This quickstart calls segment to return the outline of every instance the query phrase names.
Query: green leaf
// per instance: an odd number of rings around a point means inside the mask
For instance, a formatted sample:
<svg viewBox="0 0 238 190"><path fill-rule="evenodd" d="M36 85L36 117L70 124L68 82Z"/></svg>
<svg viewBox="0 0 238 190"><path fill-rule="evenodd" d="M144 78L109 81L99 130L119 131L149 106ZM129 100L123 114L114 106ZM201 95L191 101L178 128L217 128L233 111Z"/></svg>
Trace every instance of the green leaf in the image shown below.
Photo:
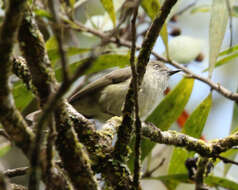
<svg viewBox="0 0 238 190"><path fill-rule="evenodd" d="M180 82L162 101L147 119L148 122L152 122L153 123L159 128L163 130L167 130L171 125L171 124L175 122L178 117L179 117L188 101L191 94L193 88L194 80L192 79L185 78L180 81ZM142 160L148 155L155 145L155 143L150 141L150 140L146 138L142 140L142 145L143 149Z"/></svg>
<svg viewBox="0 0 238 190"><path fill-rule="evenodd" d="M72 56L77 55L88 52L91 50L88 48L84 48L68 47L70 48L66 49L66 55L68 56ZM60 59L60 55L57 49L52 49L48 51L48 55L50 60L54 62Z"/></svg>
<svg viewBox="0 0 238 190"><path fill-rule="evenodd" d="M233 45L235 46L229 47L229 48L224 50L219 53L219 56L224 56L232 53L236 51L238 51L238 45Z"/></svg>
<svg viewBox="0 0 238 190"><path fill-rule="evenodd" d="M110 17L112 21L114 26L116 25L116 18L114 8L113 1L111 0L101 0L101 2L105 10L106 10Z"/></svg>
<svg viewBox="0 0 238 190"><path fill-rule="evenodd" d="M193 156L194 154L194 152L188 152L186 149L177 147L175 148L174 148L170 161L169 165L168 174L176 174L183 173L187 172L187 170L185 166L185 162L187 159L188 158Z"/></svg>
<svg viewBox="0 0 238 190"><path fill-rule="evenodd" d="M46 47L49 58L52 61L50 62L54 62L58 60L59 58L60 60L60 55L58 49L58 44L56 39L55 36L52 36L52 37L48 39L46 43ZM68 47L66 50L67 57L68 56L73 56L79 54L85 53L91 50L88 48L82 48L72 47Z"/></svg>
<svg viewBox="0 0 238 190"><path fill-rule="evenodd" d="M231 60L237 58L238 56L238 52L234 53L225 57L221 59L216 62L215 67L218 67L230 62Z"/></svg>
<svg viewBox="0 0 238 190"><path fill-rule="evenodd" d="M153 20L159 12L160 10L160 4L158 0L142 0L141 3L141 5L144 10L149 17Z"/></svg>
<svg viewBox="0 0 238 190"><path fill-rule="evenodd" d="M205 178L205 183L210 186L213 187L219 186L230 190L237 190L238 188L238 183L234 182L236 181L228 180L230 179L214 176L207 176L209 177Z"/></svg>
<svg viewBox="0 0 238 190"><path fill-rule="evenodd" d="M204 4L202 5L197 6L190 11L191 14L192 12L192 14L200 12L205 13L210 11L211 7L210 5Z"/></svg>
<svg viewBox="0 0 238 190"><path fill-rule="evenodd" d="M185 78L180 81L180 82L162 101L147 119L146 121L154 123L157 127L163 130L167 130L175 120L179 117L188 101L191 94L193 88L194 80L192 79ZM142 153L141 158L143 160L150 153L153 148L155 144L155 143L146 138L144 138L141 145L142 149ZM132 158L130 158L129 165L130 166L132 166Z"/></svg>
<svg viewBox="0 0 238 190"><path fill-rule="evenodd" d="M238 57L238 52L235 52L235 53L228 55L218 60L215 65L215 68L219 67L225 64L230 63L230 61ZM208 67L207 69L204 69L203 72L208 71Z"/></svg>
<svg viewBox="0 0 238 190"><path fill-rule="evenodd" d="M238 131L238 107L236 103L234 103L233 113L231 126L230 129L230 134L233 134ZM238 150L234 149L231 149L227 151L226 152L221 154L221 156L225 157L231 160L234 160L236 158L238 151ZM232 165L233 164L224 164L224 168L223 172L224 176L226 176L230 169Z"/></svg>
<svg viewBox="0 0 238 190"><path fill-rule="evenodd" d="M183 133L195 138L200 138L208 116L212 103L212 96L210 93L205 100L196 108L187 120L182 131ZM187 171L184 163L188 159L186 158L192 157L194 153L193 152L189 152L186 150L187 149L175 147L170 162L168 173L170 174L174 174L183 173Z"/></svg>
<svg viewBox="0 0 238 190"><path fill-rule="evenodd" d="M147 121L154 123L157 127L163 130L167 130L175 120L179 117L188 101L191 94L193 88L194 80L189 78L185 78L181 80L181 81L162 101L153 112L147 119Z"/></svg>
<svg viewBox="0 0 238 190"><path fill-rule="evenodd" d="M238 6L233 6L232 9L232 16L238 17Z"/></svg>
<svg viewBox="0 0 238 190"><path fill-rule="evenodd" d="M70 5L73 10L74 7L74 3L75 5L76 0L69 0Z"/></svg>
<svg viewBox="0 0 238 190"><path fill-rule="evenodd" d="M11 148L11 144L8 142L3 142L5 143L1 143L0 148L0 157L4 156L8 151L9 153L9 151Z"/></svg>
<svg viewBox="0 0 238 190"><path fill-rule="evenodd" d="M47 18L48 20L52 20L52 18L51 14L47 11L43 9L37 9L33 11L35 12L34 13L38 16L40 17Z"/></svg>
<svg viewBox="0 0 238 190"><path fill-rule="evenodd" d="M206 184L211 187L222 187L231 190L237 190L238 188L238 183L235 183L237 182L225 178L214 176L209 176L204 179L205 184ZM170 180L182 183L188 183L193 184L194 182L188 179L188 178L187 174L176 174L174 175L170 175L155 177L150 178L148 179L153 179L162 181L163 182L170 181Z"/></svg>
<svg viewBox="0 0 238 190"><path fill-rule="evenodd" d="M92 66L87 71L85 74L90 74L98 72L106 69L109 68L118 66L119 67L124 67L130 64L129 57L128 55L112 54L105 54L100 56L94 61L94 62ZM70 73L74 73L80 65L86 61L86 59L83 59L79 61L71 64L69 66L69 71ZM61 81L62 80L61 75L61 69L57 69L56 72L56 76L57 80Z"/></svg>
<svg viewBox="0 0 238 190"><path fill-rule="evenodd" d="M27 90L26 86L20 81L16 83L15 82L13 89L13 95L15 103L16 106L19 111L21 111L30 103L33 98L33 96L31 92L32 91Z"/></svg>
<svg viewBox="0 0 238 190"><path fill-rule="evenodd" d="M185 134L187 134L195 138L200 138L207 119L209 113L212 105L212 94L209 94L205 100L195 109L186 122L184 127L182 131Z"/></svg>
<svg viewBox="0 0 238 190"><path fill-rule="evenodd" d="M224 36L226 30L226 26L228 21L228 11L226 3L226 1L222 0L213 0L212 6L211 9L211 14L209 32L209 41L210 45L209 58L209 78L211 78L213 70L214 70L217 58L219 54L220 48L222 44Z"/></svg>
<svg viewBox="0 0 238 190"><path fill-rule="evenodd" d="M233 133L237 132L238 128L238 106L235 102L234 104L233 111L232 121L230 129L230 134L235 134Z"/></svg>
<svg viewBox="0 0 238 190"><path fill-rule="evenodd" d="M47 41L45 45L46 47L47 52L51 50L58 49L58 44L55 36L51 36Z"/></svg>
<svg viewBox="0 0 238 190"><path fill-rule="evenodd" d="M158 0L142 0L141 3L142 8L143 8L146 13L151 19L152 20L156 17L160 10L160 4ZM168 36L167 27L166 23L165 23L162 28L160 34L166 49L167 56L169 55L168 48Z"/></svg>

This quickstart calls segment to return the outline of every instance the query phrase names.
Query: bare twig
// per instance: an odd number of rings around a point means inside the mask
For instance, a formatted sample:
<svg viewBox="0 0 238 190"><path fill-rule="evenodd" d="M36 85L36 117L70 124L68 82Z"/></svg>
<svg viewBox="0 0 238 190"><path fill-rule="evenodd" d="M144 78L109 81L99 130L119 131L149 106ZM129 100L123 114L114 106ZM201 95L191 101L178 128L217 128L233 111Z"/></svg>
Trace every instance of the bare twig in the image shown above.
<svg viewBox="0 0 238 190"><path fill-rule="evenodd" d="M60 19L57 13L56 6L59 2L58 1L54 2L53 0L49 0L48 2L50 10L54 20L53 27L54 31L57 41L60 56L61 60L63 75L63 81L67 81L69 78L68 74L67 59L65 51L63 47L63 41L62 37L61 26Z"/></svg>
<svg viewBox="0 0 238 190"><path fill-rule="evenodd" d="M51 170L53 169L55 164L53 159L54 149L54 145L57 133L56 132L55 119L54 114L51 113L50 115L49 126L49 130L47 139L46 154L46 158L47 162L46 171L48 177L46 185L48 188L46 189L50 189L51 181L53 180L53 176L49 175L51 174Z"/></svg>
<svg viewBox="0 0 238 190"><path fill-rule="evenodd" d="M151 177L151 175L163 165L166 159L164 157L159 164L150 170L144 173L142 177L142 178L146 178Z"/></svg>
<svg viewBox="0 0 238 190"><path fill-rule="evenodd" d="M198 80L208 85L222 95L227 98L234 101L238 101L238 93L235 93L227 89L218 83L216 83L209 79L196 74L190 70L186 67L172 60L170 60L160 55L153 51L152 52L152 53L156 58L157 59L166 63L168 63L173 66L177 68L182 70L183 72L187 74L193 78ZM99 31L89 28L88 28L83 25L79 23L75 23L76 28L75 26L73 29L82 31L94 34L96 36L102 39L107 39L110 41L109 42L117 44L121 46L125 46L126 47L131 48L131 44L129 41L121 40L119 41L115 39L117 38L112 37L108 39L107 37L108 36L103 33ZM139 50L140 48L141 50L141 46L140 46L135 47Z"/></svg>
<svg viewBox="0 0 238 190"><path fill-rule="evenodd" d="M219 155L216 157L223 161L223 163L228 164L233 164L238 166L238 162L232 160Z"/></svg>
<svg viewBox="0 0 238 190"><path fill-rule="evenodd" d="M233 41L233 30L232 15L232 11L231 7L230 0L226 0L227 12L228 10L229 18L229 22L230 36L230 49L232 47Z"/></svg>
<svg viewBox="0 0 238 190"><path fill-rule="evenodd" d="M29 167L19 167L21 168L9 169L3 172L4 175L10 178L24 175L29 171Z"/></svg>
<svg viewBox="0 0 238 190"><path fill-rule="evenodd" d="M10 140L11 139L9 135L8 135L4 129L0 129L0 135L4 137L8 140Z"/></svg>

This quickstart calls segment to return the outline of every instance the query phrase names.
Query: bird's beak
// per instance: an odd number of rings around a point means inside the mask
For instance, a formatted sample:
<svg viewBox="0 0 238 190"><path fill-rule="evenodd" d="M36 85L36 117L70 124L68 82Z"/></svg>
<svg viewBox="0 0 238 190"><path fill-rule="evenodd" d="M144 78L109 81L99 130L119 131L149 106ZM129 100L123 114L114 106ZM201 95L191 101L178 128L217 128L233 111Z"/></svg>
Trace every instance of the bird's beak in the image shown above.
<svg viewBox="0 0 238 190"><path fill-rule="evenodd" d="M168 75L170 76L175 74L183 70L179 69L177 70L172 70L168 71Z"/></svg>

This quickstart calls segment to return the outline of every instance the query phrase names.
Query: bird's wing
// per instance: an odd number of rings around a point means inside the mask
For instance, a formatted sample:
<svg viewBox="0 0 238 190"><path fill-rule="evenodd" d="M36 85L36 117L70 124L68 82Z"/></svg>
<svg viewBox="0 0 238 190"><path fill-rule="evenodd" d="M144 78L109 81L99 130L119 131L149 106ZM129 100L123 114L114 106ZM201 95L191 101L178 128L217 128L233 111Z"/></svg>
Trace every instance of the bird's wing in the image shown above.
<svg viewBox="0 0 238 190"><path fill-rule="evenodd" d="M69 102L72 103L78 99L81 98L85 97L83 96L88 96L89 94L94 93L98 90L107 86L111 84L114 84L125 81L131 77L131 70L128 66L127 68L120 69L113 71L91 83L87 85L78 92L73 95L69 98Z"/></svg>

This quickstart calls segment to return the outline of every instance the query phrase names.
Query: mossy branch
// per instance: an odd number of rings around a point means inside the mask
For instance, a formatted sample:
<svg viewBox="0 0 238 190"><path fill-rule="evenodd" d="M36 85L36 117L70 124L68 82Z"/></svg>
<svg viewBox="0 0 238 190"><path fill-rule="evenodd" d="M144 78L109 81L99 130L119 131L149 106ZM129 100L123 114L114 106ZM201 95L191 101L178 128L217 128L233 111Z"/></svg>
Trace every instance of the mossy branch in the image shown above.
<svg viewBox="0 0 238 190"><path fill-rule="evenodd" d="M33 145L31 163L32 168L30 178L30 185L31 189L38 189L39 185L39 157L42 144L44 139L43 132L44 122L47 118L47 115L56 108L56 129L58 133L56 141L56 145L66 170L73 184L76 188L93 189L97 189L97 183L90 167L90 163L86 153L82 145L78 141L77 136L73 128L73 124L69 117L68 113L66 113L66 105L64 99L61 98L69 87L67 84L63 83L59 89L52 69L50 63L45 47L45 43L41 34L35 22L35 19L30 10L26 10L24 17L19 33L18 38L20 42L20 47L27 61L28 66L32 76L32 82L36 89L40 104L44 111L42 116L37 124L36 139ZM43 170L43 176L46 171ZM61 186L58 189L65 188ZM69 155L65 153L69 151ZM79 71L78 74L82 74ZM82 69L88 68L86 67Z"/></svg>
<svg viewBox="0 0 238 190"><path fill-rule="evenodd" d="M151 25L143 41L142 46L140 50L136 67L136 69L138 73L138 88L140 88L144 75L149 58L156 40L166 19L170 12L170 11L177 1L178 0L166 0L163 5L158 15L154 20ZM132 115L134 104L133 100L134 94L135 93L133 87L133 81L132 79L127 95L126 94L125 106L123 110L123 120L121 125L118 130L118 138L115 145L115 150L114 154L116 159L121 161L125 161L128 155L128 146L133 128L132 127L133 120Z"/></svg>
<svg viewBox="0 0 238 190"><path fill-rule="evenodd" d="M8 134L20 149L22 149L25 154L28 155L30 149L30 145L33 141L34 136L21 115L15 106L11 91L9 84L9 79L11 72L12 67L12 63L10 60L12 49L16 39L16 35L22 18L22 13L24 10L26 5L26 1L22 0L11 0L7 3L9 3L3 23L1 27L0 38L0 68L1 72L0 79L0 120L4 128Z"/></svg>

